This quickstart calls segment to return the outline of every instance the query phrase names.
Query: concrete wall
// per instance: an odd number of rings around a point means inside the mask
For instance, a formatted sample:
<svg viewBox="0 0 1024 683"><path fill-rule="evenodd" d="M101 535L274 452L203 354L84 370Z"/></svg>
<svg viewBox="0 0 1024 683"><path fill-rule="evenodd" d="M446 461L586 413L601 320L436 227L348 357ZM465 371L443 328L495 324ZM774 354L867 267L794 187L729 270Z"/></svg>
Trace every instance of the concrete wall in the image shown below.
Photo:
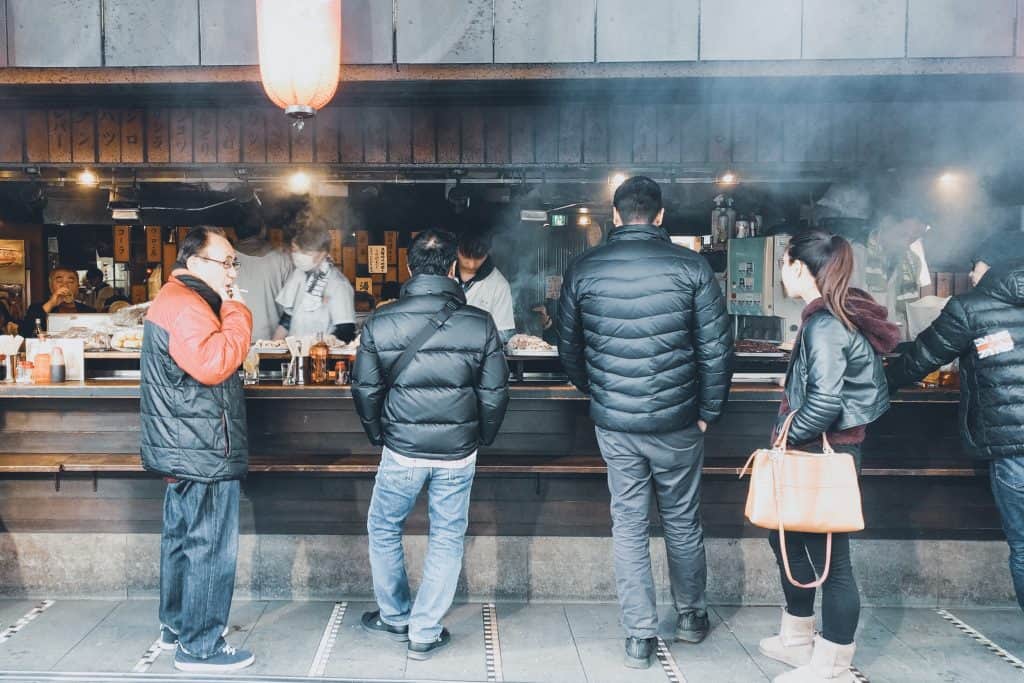
<svg viewBox="0 0 1024 683"><path fill-rule="evenodd" d="M342 0L343 62L356 64L403 63L565 63L598 62L877 59L1010 57L1023 55L1024 30L1019 19L1022 0L397 0ZM163 66L253 64L257 59L255 40L255 0L0 0L0 19L7 28L0 35L0 65L23 66Z"/></svg>
<svg viewBox="0 0 1024 683"><path fill-rule="evenodd" d="M160 534L124 534L0 533L0 597L141 598L158 595ZM1006 564L1007 547L1003 541L948 541L858 540L854 542L854 566L864 605L907 606L1011 605L1016 603ZM458 591L463 598L509 600L615 600L615 589L609 537L497 536L469 536ZM242 599L368 599L373 597L366 536L242 534L234 595ZM710 601L720 604L780 604L782 597L777 567L765 539L707 539ZM428 536L407 536L404 542L410 576L415 591L422 569ZM660 537L652 540L652 560L660 601L670 600L664 545Z"/></svg>

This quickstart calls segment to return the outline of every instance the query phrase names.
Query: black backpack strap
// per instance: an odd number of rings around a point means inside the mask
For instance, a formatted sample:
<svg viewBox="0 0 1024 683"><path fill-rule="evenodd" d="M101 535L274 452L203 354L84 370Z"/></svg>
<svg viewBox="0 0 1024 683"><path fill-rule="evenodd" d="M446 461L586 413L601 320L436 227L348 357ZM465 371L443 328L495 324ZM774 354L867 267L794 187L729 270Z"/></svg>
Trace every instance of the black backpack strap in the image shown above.
<svg viewBox="0 0 1024 683"><path fill-rule="evenodd" d="M393 386L402 373L410 363L413 357L427 341L429 341L463 303L455 299L450 299L439 311L428 319L427 323L411 341L398 359L392 366L388 372L389 380L389 386Z"/></svg>

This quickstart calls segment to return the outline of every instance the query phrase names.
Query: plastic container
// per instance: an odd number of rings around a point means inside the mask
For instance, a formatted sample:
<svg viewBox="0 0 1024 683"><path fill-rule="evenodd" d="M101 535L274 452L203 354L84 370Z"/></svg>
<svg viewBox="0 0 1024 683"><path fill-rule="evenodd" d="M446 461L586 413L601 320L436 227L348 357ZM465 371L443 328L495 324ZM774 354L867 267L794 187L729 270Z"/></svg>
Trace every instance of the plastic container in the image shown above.
<svg viewBox="0 0 1024 683"><path fill-rule="evenodd" d="M32 381L36 384L48 384L50 381L51 357L49 353L37 353L33 362L34 366L32 372Z"/></svg>
<svg viewBox="0 0 1024 683"><path fill-rule="evenodd" d="M50 383L62 383L66 381L66 366L63 351L59 346L55 346L51 352L50 365Z"/></svg>

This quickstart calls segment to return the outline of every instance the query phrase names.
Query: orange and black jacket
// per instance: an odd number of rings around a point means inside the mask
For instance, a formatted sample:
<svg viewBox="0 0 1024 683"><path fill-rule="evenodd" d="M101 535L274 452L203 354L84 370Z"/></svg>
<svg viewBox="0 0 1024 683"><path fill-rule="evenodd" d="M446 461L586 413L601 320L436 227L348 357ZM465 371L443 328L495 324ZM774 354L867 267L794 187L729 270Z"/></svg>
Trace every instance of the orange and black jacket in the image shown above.
<svg viewBox="0 0 1024 683"><path fill-rule="evenodd" d="M141 359L141 452L143 465L147 470L181 479L209 482L244 478L248 467L247 423L243 388L237 372L248 351L252 326L252 314L243 303L223 300L207 286L184 270L176 270L153 302L146 319Z"/></svg>

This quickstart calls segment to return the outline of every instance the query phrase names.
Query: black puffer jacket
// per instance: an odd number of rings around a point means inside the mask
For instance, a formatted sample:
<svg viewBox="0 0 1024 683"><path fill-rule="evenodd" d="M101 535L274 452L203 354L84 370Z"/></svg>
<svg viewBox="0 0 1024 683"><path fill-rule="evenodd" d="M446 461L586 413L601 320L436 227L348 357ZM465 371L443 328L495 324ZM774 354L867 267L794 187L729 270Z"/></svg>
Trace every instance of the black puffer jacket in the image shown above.
<svg viewBox="0 0 1024 683"><path fill-rule="evenodd" d="M651 225L631 225L614 229L606 244L586 252L573 262L564 277L559 306L559 351L565 371L580 390L591 395L591 416L597 425L607 430L640 433L660 433L682 429L701 419L709 423L719 418L729 391L733 340L722 291L708 262L699 254L671 243L665 230Z"/></svg>
<svg viewBox="0 0 1024 683"><path fill-rule="evenodd" d="M1005 267L990 270L972 291L952 298L934 322L897 361L890 363L888 373L890 385L901 386L917 381L936 369L959 358L961 391L960 404L960 425L962 437L970 453L977 458L988 459L1024 455L1024 268Z"/></svg>
<svg viewBox="0 0 1024 683"><path fill-rule="evenodd" d="M416 275L404 285L400 301L377 309L363 327L360 348L354 367L352 387L356 408L370 441L408 457L451 461L468 456L480 446L493 443L503 420L508 401L508 368L497 329L489 313L463 304L434 336L423 345L393 386L387 380L388 372L410 342L439 310L453 298L464 304L465 298L458 284L444 276Z"/></svg>

